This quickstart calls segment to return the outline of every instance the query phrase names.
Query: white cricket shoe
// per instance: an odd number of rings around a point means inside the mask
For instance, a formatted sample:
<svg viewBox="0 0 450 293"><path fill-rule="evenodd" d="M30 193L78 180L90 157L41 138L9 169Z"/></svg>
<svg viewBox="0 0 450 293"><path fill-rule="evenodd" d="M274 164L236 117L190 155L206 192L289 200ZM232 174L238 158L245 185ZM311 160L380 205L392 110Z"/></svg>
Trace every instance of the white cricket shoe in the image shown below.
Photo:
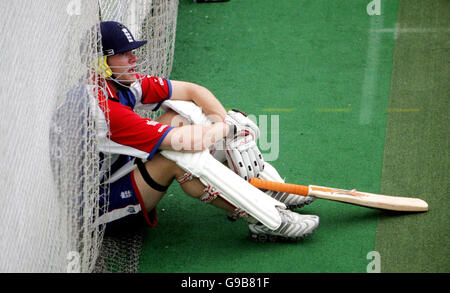
<svg viewBox="0 0 450 293"><path fill-rule="evenodd" d="M277 208L280 214L282 222L280 226L276 230L272 230L260 223L254 224L249 223L249 235L251 239L257 242L264 242L271 241L269 242L282 241L298 241L311 234L316 230L319 225L319 217L314 215L302 215L286 209Z"/></svg>
<svg viewBox="0 0 450 293"><path fill-rule="evenodd" d="M287 206L288 209L293 210L298 208L302 208L302 207L311 203L316 199L315 197L307 196L302 196L294 194L284 193L286 192L280 192L269 190L263 190L264 192L273 198L283 203Z"/></svg>

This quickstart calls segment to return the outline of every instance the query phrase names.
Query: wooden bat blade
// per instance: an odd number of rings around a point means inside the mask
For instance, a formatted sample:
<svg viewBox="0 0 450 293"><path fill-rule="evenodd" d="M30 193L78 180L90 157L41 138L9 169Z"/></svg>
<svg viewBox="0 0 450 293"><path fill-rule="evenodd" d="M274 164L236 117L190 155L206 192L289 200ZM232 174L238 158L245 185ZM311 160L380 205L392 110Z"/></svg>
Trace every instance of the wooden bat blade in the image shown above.
<svg viewBox="0 0 450 293"><path fill-rule="evenodd" d="M428 210L428 204L423 200L416 198L383 195L356 191L357 190L346 190L317 186L309 186L309 195L325 199L333 200L373 208L397 211L412 212L422 212Z"/></svg>
<svg viewBox="0 0 450 293"><path fill-rule="evenodd" d="M384 195L355 191L357 190L348 190L311 185L307 186L263 180L256 178L252 178L248 181L256 187L266 189L296 194L304 196L308 195L324 199L336 201L367 207L388 210L410 212L423 212L428 210L428 204L423 200L416 198L393 196Z"/></svg>

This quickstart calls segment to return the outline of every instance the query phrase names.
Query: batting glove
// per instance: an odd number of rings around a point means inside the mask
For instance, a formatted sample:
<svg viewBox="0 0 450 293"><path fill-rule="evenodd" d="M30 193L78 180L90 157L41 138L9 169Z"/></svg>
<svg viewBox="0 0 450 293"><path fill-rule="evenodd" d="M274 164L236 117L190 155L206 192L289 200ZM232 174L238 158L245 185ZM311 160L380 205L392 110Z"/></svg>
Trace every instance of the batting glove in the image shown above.
<svg viewBox="0 0 450 293"><path fill-rule="evenodd" d="M254 177L258 177L260 172L264 169L264 160L261 153L256 145L256 141L259 136L259 129L257 125L247 117L245 113L233 109L226 114L225 121L228 124L234 126L234 132L228 135L225 141L226 147L226 157L229 168L246 180Z"/></svg>

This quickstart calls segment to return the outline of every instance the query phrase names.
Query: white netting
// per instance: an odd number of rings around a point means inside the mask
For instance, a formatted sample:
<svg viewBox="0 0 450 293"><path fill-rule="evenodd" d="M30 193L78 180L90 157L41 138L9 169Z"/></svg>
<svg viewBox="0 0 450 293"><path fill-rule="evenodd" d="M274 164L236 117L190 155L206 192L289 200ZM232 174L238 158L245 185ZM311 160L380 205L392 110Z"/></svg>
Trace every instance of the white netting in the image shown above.
<svg viewBox="0 0 450 293"><path fill-rule="evenodd" d="M138 49L136 54L139 58L137 70L140 72L161 77L169 77L172 68L175 40L177 14L178 10L178 0L100 0L101 16L101 20L106 21L111 20L120 22L129 28L136 40L148 40L147 45ZM131 229L127 233L116 235L108 235L104 238L102 247L95 270L97 272L137 272L138 268L138 263L143 237L143 233L142 229ZM153 112L145 110L139 110L137 113L145 117L152 118L157 117L161 112Z"/></svg>
<svg viewBox="0 0 450 293"><path fill-rule="evenodd" d="M89 1L84 5L82 16L74 14L69 1L30 0L26 1L1 1L0 7L4 14L0 21L4 34L1 39L1 99L3 106L1 112L2 159L0 171L3 202L0 215L1 229L0 253L1 257L0 272L45 272L66 271L69 257L75 269L89 270L96 255L100 228L93 224L95 217L91 216L98 203L98 160L93 126L85 100L86 96L78 80L86 73L86 67L80 62L82 54L95 59L96 48L86 46L80 53L81 38L97 22L98 13ZM65 100L69 95L72 100L74 108L64 113L67 123L61 125L59 131L74 135L54 142L55 136L50 137L55 125L51 125L56 105Z"/></svg>
<svg viewBox="0 0 450 293"><path fill-rule="evenodd" d="M133 30L133 25L141 30L137 38L145 38L150 41L153 36L147 35L147 23L152 23L153 27L171 34L165 37L165 41L156 45L165 47L166 55L159 60L151 59L150 73L168 76L170 71L175 30L177 1L145 1L41 0L23 0L19 1L0 1L0 8L3 12L0 24L3 36L0 40L2 77L0 81L0 95L2 100L0 131L2 138L0 145L1 157L0 180L2 204L0 208L0 272L60 272L73 271L92 272L98 257L103 235L103 227L96 225L99 206L100 163L107 168L109 161L102 162L98 152L92 109L89 105L88 84L96 84L95 80L84 78L87 72L86 61L97 58L99 39L98 29L99 11L104 15L119 15L119 12L129 18L136 13L134 25L123 22ZM159 17L153 13L162 7L161 15L170 10L172 19L168 24L161 19L151 22ZM107 1L115 5L103 6ZM150 46L149 55L154 50Z"/></svg>

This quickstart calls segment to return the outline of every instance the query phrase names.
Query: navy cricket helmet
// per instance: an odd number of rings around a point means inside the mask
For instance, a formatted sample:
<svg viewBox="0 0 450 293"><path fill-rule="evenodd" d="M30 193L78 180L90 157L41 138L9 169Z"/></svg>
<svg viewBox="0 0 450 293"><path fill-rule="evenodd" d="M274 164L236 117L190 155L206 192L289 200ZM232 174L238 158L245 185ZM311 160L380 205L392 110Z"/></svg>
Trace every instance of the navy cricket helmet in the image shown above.
<svg viewBox="0 0 450 293"><path fill-rule="evenodd" d="M122 24L118 22L112 21L104 21L100 23L100 27L102 46L104 56L109 56L129 51L134 50L146 44L148 40L136 41L128 28Z"/></svg>

